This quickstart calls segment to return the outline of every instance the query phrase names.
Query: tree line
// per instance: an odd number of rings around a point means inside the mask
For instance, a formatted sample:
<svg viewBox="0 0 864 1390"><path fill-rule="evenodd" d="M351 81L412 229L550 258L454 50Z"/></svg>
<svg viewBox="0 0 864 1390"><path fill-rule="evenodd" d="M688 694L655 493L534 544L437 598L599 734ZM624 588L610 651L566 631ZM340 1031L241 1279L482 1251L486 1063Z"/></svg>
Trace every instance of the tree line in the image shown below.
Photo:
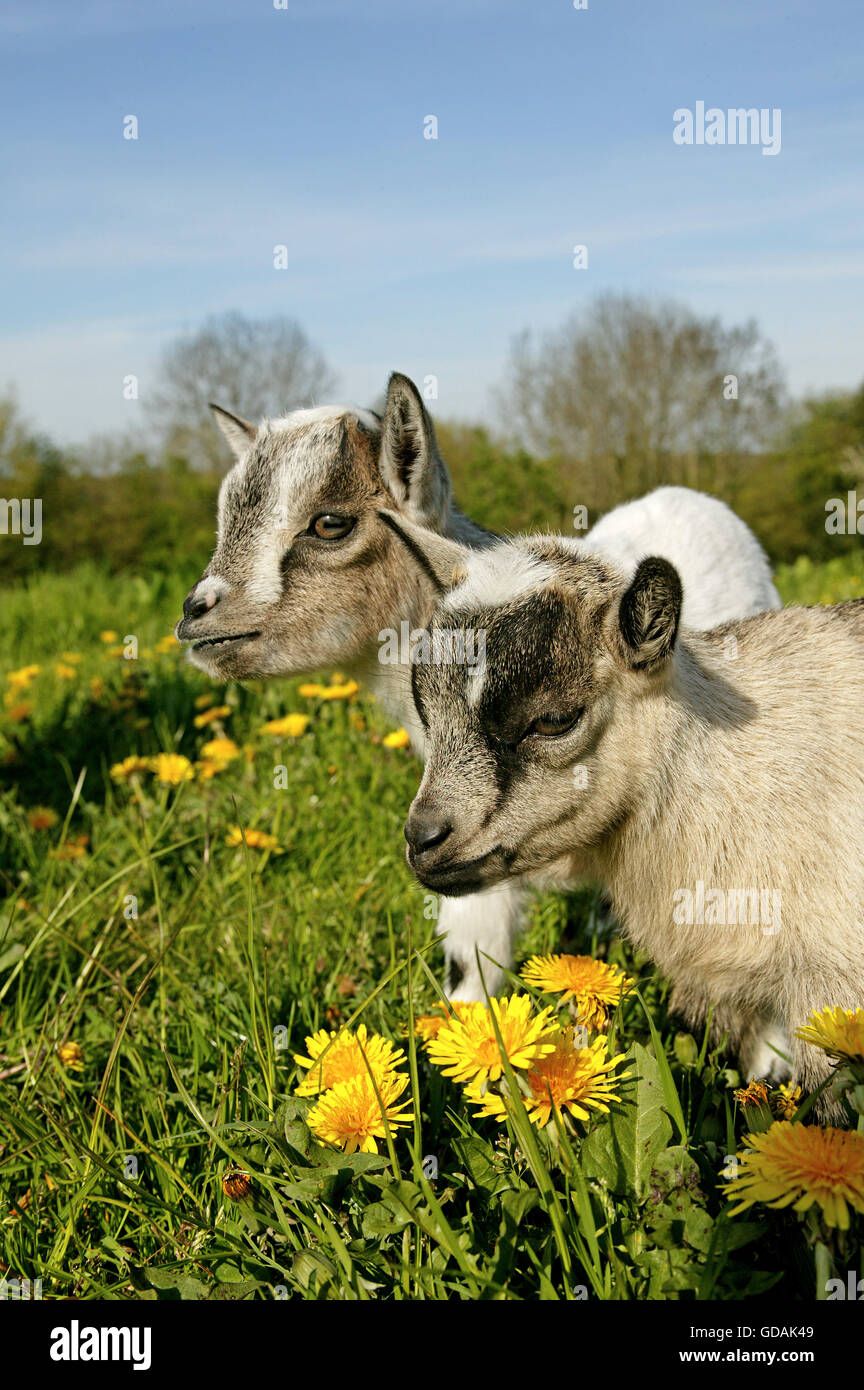
<svg viewBox="0 0 864 1390"><path fill-rule="evenodd" d="M776 355L753 323L729 327L675 304L607 295L539 341L525 333L515 340L497 401L501 430L435 419L440 443L461 507L494 530L574 530L574 509L585 508L591 523L614 505L666 482L708 490L726 501L751 525L775 563L805 554L817 561L861 545L859 534L830 534L825 525L827 501L855 491L864 504L864 388L789 401ZM253 419L332 398L334 376L321 354L290 319L252 320L230 313L167 346L151 404L150 435L143 439L103 439L81 449L62 449L23 420L11 393L0 399L0 498L42 498L42 544L27 547L5 530L0 506L0 577L9 583L41 568L68 569L86 557L110 570L202 568L213 546L217 488L231 461L206 409L211 398Z"/></svg>

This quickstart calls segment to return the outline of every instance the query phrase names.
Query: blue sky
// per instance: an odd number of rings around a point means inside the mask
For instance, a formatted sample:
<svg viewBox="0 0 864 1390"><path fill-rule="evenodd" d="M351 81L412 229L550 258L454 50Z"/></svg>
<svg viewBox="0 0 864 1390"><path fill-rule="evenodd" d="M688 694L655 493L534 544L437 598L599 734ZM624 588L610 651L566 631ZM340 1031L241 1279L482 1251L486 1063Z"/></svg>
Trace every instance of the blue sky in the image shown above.
<svg viewBox="0 0 864 1390"><path fill-rule="evenodd" d="M496 419L490 390L501 378L512 336L525 326L543 332L606 289L675 297L732 323L753 316L776 345L794 391L856 385L863 377L864 92L860 80L864 11L859 0L735 0L715 7L684 0L594 0L581 12L568 0L305 0L276 11L271 0L10 0L0 18L1 204L0 385L15 384L26 415L64 442L139 424L142 405L122 400L122 378L135 372L145 399L161 344L217 311L294 315L339 375L339 398L368 402L380 394L390 369L439 378L439 415ZM679 147L672 140L673 112L703 100L708 106L782 109L782 151L766 158L758 147ZM122 119L132 113L141 122L138 142L122 139ZM588 270L571 267L575 242L589 246ZM273 270L272 247L288 246L289 269ZM437 116L439 140L423 139L424 116Z"/></svg>

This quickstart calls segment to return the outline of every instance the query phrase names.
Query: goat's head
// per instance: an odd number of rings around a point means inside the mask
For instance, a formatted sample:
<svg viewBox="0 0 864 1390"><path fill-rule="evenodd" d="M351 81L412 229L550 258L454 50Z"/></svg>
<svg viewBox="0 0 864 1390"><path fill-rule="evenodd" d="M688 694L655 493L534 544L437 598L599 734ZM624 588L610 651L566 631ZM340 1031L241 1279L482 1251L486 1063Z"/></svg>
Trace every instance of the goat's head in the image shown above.
<svg viewBox="0 0 864 1390"><path fill-rule="evenodd" d="M451 540L412 534L445 586L460 559L464 573L437 606L431 630L463 631L463 639L448 649L484 651L479 665L431 661L415 664L412 674L415 703L427 733L425 774L405 826L408 862L425 886L451 896L473 892L508 877L536 871L592 847L628 816L652 758L647 703L667 685L683 593L677 571L665 559L643 559L630 583L606 560L577 543L553 538L524 538L460 555Z"/></svg>
<svg viewBox="0 0 864 1390"><path fill-rule="evenodd" d="M380 515L384 508L436 532L446 526L451 506L449 476L438 451L433 426L414 384L397 373L390 378L384 415L350 407L335 406L296 411L282 419L264 421L259 427L214 406L216 420L238 459L219 491L217 547L203 576L187 596L175 635L192 646L191 661L222 679L295 674L362 657L396 614L410 612L418 588L435 591L420 565L408 559L403 541Z"/></svg>

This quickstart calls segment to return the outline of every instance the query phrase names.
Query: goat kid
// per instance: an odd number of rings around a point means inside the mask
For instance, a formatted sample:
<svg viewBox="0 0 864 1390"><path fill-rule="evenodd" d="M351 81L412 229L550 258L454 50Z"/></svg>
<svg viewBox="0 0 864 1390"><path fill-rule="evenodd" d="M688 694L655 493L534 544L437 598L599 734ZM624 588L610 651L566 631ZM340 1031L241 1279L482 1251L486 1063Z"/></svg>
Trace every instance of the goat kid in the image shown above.
<svg viewBox="0 0 864 1390"><path fill-rule="evenodd" d="M498 539L458 511L431 420L412 381L395 373L389 383L384 415L348 406L318 407L254 425L216 406L213 415L238 459L220 488L217 544L210 563L185 600L176 636L191 645L191 661L218 680L292 676L335 665L362 679L410 735L421 757L425 738L411 698L411 660L403 651L395 664L380 660L386 634L425 625L438 595L437 585L402 532L394 530L384 511L480 550ZM677 486L660 490L608 513L589 534L592 547L602 549L630 571L644 554L661 552L680 567L686 585L685 616L697 628L780 605L765 557L749 528L723 503ZM492 959L509 965L512 941L522 916L522 887L507 885L491 892L443 904L437 930L445 936L448 989L453 998L483 998L483 984L476 966L475 943ZM494 993L502 977L497 967L487 967L486 986Z"/></svg>
<svg viewBox="0 0 864 1390"><path fill-rule="evenodd" d="M746 1076L780 1075L771 1043L793 1033L815 1008L864 1005L864 599L829 607L769 612L704 633L681 629L682 585L677 570L663 558L644 558L631 579L604 558L557 537L521 538L479 554L407 527L397 519L446 589L432 625L484 633L485 662L478 672L454 664L417 666L413 675L416 705L426 731L426 770L405 827L408 863L427 889L456 896L544 874L557 881L590 880L602 883L627 934L673 983L672 1007L696 1028L714 1008L714 1036L729 1035ZM790 1044L793 1076L810 1090L829 1073L822 1052L795 1039Z"/></svg>

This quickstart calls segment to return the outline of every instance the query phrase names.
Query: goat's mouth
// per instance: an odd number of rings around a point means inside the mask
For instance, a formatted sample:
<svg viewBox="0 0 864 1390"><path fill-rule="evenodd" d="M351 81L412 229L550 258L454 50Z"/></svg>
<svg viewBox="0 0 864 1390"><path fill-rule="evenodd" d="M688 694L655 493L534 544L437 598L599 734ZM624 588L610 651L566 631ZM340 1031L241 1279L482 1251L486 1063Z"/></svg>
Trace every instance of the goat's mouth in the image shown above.
<svg viewBox="0 0 864 1390"><path fill-rule="evenodd" d="M499 846L482 855L468 861L423 866L423 854L415 855L409 847L407 854L408 863L422 885L445 896L460 896L478 891L499 881L507 876L507 857Z"/></svg>
<svg viewBox="0 0 864 1390"><path fill-rule="evenodd" d="M260 631L252 631L247 633L224 634L208 637L192 641L192 650L197 652L209 648L217 648L251 640L260 636Z"/></svg>

